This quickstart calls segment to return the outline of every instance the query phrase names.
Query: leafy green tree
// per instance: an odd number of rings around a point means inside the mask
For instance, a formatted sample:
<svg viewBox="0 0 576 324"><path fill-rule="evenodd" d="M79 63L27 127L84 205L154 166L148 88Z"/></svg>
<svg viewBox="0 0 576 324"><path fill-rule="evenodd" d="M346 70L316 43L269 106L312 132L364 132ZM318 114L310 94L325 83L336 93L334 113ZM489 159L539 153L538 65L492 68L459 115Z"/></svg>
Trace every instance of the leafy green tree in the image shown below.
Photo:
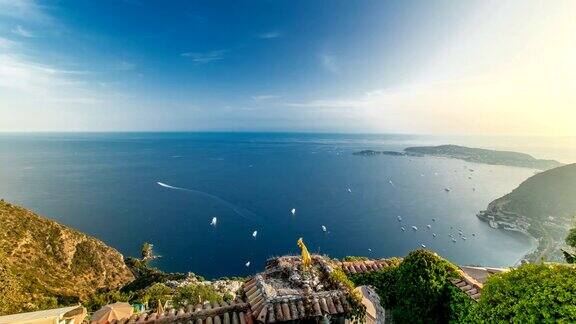
<svg viewBox="0 0 576 324"><path fill-rule="evenodd" d="M565 240L566 244L574 248L576 248L576 228L572 228L569 232Z"/></svg>
<svg viewBox="0 0 576 324"><path fill-rule="evenodd" d="M392 309L394 320L399 323L432 323L463 322L467 318L472 318L472 300L458 289L454 289L449 279L459 276L456 267L450 263L429 250L417 250L410 253L399 265L385 268L379 271L365 274L351 276L353 282L358 285L370 285L374 287L381 298L381 302L385 308Z"/></svg>
<svg viewBox="0 0 576 324"><path fill-rule="evenodd" d="M566 244L575 250L576 246L576 228L572 228L565 239ZM576 263L576 254L574 251L566 250L562 249L562 252L567 263L572 263L570 264Z"/></svg>
<svg viewBox="0 0 576 324"><path fill-rule="evenodd" d="M82 304L90 311L96 311L105 305L117 302L129 302L133 298L134 294L132 293L126 293L116 290L101 292L92 295Z"/></svg>
<svg viewBox="0 0 576 324"><path fill-rule="evenodd" d="M451 285L448 280L458 276L456 267L429 250L417 250L410 253L402 263L397 268L395 289L396 295L396 304L393 310L394 319L399 322L406 323L413 322L416 313L419 321L427 323L435 323L446 322L450 319L449 306L449 301L445 301L447 285Z"/></svg>
<svg viewBox="0 0 576 324"><path fill-rule="evenodd" d="M188 305L195 305L207 301L216 301L221 302L223 299L213 287L209 285L197 284L186 285L177 289L175 294L172 300L176 307L184 307Z"/></svg>
<svg viewBox="0 0 576 324"><path fill-rule="evenodd" d="M163 283L156 283L151 286L143 290L139 291L139 295L138 300L143 303L148 303L148 307L153 309L157 308L158 302L163 303L172 298L172 295L174 291Z"/></svg>
<svg viewBox="0 0 576 324"><path fill-rule="evenodd" d="M358 286L365 285L369 285L374 287L381 301L381 304L386 308L390 308L394 305L396 305L396 297L397 295L395 290L396 286L396 273L397 267L385 267L378 271L359 274L350 275L351 280Z"/></svg>
<svg viewBox="0 0 576 324"><path fill-rule="evenodd" d="M571 323L576 322L576 269L570 266L562 265L527 264L509 272L496 275L489 278L484 286L476 311L479 318L488 323L506 322L511 323Z"/></svg>
<svg viewBox="0 0 576 324"><path fill-rule="evenodd" d="M134 292L145 289L150 286L156 283L164 283L169 280L181 280L186 278L186 275L181 273L167 273L152 267L145 262L137 258L129 257L124 260L127 266L134 275L136 279L122 287L121 292Z"/></svg>

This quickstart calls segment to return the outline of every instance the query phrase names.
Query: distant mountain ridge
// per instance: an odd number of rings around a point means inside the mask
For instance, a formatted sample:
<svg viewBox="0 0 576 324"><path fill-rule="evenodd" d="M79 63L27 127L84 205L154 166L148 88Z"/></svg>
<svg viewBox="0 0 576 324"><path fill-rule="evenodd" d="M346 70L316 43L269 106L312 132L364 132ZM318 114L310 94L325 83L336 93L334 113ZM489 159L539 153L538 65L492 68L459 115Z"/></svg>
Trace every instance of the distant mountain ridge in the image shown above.
<svg viewBox="0 0 576 324"><path fill-rule="evenodd" d="M510 151L504 151L476 148L454 145L440 145L438 146L431 146L409 147L402 152L390 151L382 151L366 150L353 153L354 155L369 156L379 155L406 156L431 156L444 157L458 159L470 162L497 165L501 165L531 168L542 170L546 170L562 166L563 164L554 160L537 159L528 154Z"/></svg>
<svg viewBox="0 0 576 324"><path fill-rule="evenodd" d="M127 267L121 254L101 241L42 217L28 210L0 200L0 223L2 227L0 234L0 314L30 310L35 310L43 305L52 306L55 301L54 296L61 302L72 303L89 295L100 289L116 289L133 280L133 275Z"/></svg>

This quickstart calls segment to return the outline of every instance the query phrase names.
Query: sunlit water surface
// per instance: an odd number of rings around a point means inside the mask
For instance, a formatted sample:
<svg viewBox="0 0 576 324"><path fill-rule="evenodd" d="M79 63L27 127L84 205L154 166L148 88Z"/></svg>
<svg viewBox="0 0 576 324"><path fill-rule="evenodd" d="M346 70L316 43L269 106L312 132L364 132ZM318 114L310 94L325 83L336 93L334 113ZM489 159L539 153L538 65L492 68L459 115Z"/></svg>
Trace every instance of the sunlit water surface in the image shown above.
<svg viewBox="0 0 576 324"><path fill-rule="evenodd" d="M298 252L296 240L302 236L311 251L338 257L357 255L376 257L404 256L408 251L424 245L456 263L498 266L513 265L524 254L534 247L534 242L526 236L492 229L474 216L492 200L507 193L535 172L530 169L475 164L452 159L379 156L370 158L353 156L352 152L365 149L400 150L407 146L453 143L499 148L506 142L511 149L517 139L506 141L484 138L450 138L398 135L257 134L190 133L116 133L108 134L0 134L0 197L29 208L43 215L97 237L126 255L138 255L140 245L146 241L152 242L161 258L154 265L168 271L193 272L210 277L229 275L245 275L262 270L265 260L272 256ZM559 149L552 144L547 152L545 143L533 148L528 144L518 146L526 151L566 160L572 157L573 152ZM213 216L219 220L216 227L209 226ZM463 231L464 241L457 233ZM453 243L450 234L458 239ZM257 229L256 239L251 235Z"/></svg>

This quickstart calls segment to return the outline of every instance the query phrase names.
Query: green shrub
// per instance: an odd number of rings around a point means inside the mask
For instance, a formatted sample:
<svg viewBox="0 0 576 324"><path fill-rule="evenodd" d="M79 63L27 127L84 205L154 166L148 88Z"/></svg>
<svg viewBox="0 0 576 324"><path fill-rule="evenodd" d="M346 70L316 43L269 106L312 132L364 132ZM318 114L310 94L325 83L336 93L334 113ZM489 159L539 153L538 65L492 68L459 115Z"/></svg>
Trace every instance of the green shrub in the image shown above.
<svg viewBox="0 0 576 324"><path fill-rule="evenodd" d="M166 273L150 266L145 262L136 258L128 257L125 262L135 276L135 280L122 287L121 292L135 292L146 288L156 283L164 283L170 280L181 280L186 278L186 275L181 273Z"/></svg>
<svg viewBox="0 0 576 324"><path fill-rule="evenodd" d="M566 244L572 248L572 250L568 249L566 250L562 249L562 252L565 259L567 263L572 263L570 264L576 263L576 252L573 250L576 249L576 228L572 228L565 239Z"/></svg>
<svg viewBox="0 0 576 324"><path fill-rule="evenodd" d="M477 318L476 306L476 302L454 285L448 284L446 286L444 299L445 303L444 307L448 312L448 319L450 323L475 323L482 322Z"/></svg>
<svg viewBox="0 0 576 324"><path fill-rule="evenodd" d="M565 239L566 244L574 248L576 248L576 228L572 228Z"/></svg>
<svg viewBox="0 0 576 324"><path fill-rule="evenodd" d="M375 288L376 291L380 298L382 306L387 308L396 304L396 295L395 291L396 281L396 267L392 266L384 268L379 271L350 275L351 280L358 286L365 285L369 285Z"/></svg>
<svg viewBox="0 0 576 324"><path fill-rule="evenodd" d="M198 284L191 284L177 289L175 294L172 299L175 306L178 307L185 307L188 305L195 305L207 301L216 301L221 302L223 299L213 287L208 285Z"/></svg>
<svg viewBox="0 0 576 324"><path fill-rule="evenodd" d="M399 322L414 322L414 314L418 314L419 321L427 323L434 323L447 322L450 317L448 305L451 303L445 300L447 286L451 284L447 280L458 276L455 266L431 252L427 250L417 250L410 253L398 267L396 271L396 282L394 290L396 294L396 303L393 309L393 316Z"/></svg>
<svg viewBox="0 0 576 324"><path fill-rule="evenodd" d="M230 302L234 300L234 296L233 295L229 293L225 293L223 297L223 300L226 302Z"/></svg>
<svg viewBox="0 0 576 324"><path fill-rule="evenodd" d="M374 287L381 299L382 304L386 309L391 309L395 322L402 323L434 323L461 322L471 317L472 303L466 295L457 289L453 289L449 279L458 276L457 269L454 265L428 250L417 250L412 252L398 265L393 265L376 272L352 275L352 280L358 285L370 285Z"/></svg>
<svg viewBox="0 0 576 324"><path fill-rule="evenodd" d="M129 302L133 298L134 294L132 293L124 293L117 290L112 290L114 291L99 292L92 295L82 304L90 311L96 311L105 305L117 302Z"/></svg>
<svg viewBox="0 0 576 324"><path fill-rule="evenodd" d="M369 258L361 256L347 256L343 258L343 261L364 261L369 260Z"/></svg>
<svg viewBox="0 0 576 324"><path fill-rule="evenodd" d="M154 309L157 307L159 301L163 304L172 297L173 291L174 290L161 283L156 283L151 286L145 289L138 292L138 301L142 303L148 303L148 307Z"/></svg>
<svg viewBox="0 0 576 324"><path fill-rule="evenodd" d="M347 300L350 305L351 309L348 314L348 319L355 323L359 323L364 318L366 313L366 309L362 302L362 298L361 294L357 291L355 291L356 286L346 275L342 269L336 268L330 274L329 280L336 286L340 286L347 290L348 296Z"/></svg>
<svg viewBox="0 0 576 324"><path fill-rule="evenodd" d="M477 308L478 316L487 322L533 323L576 322L576 269L564 265L526 264L512 271L490 277L485 285Z"/></svg>

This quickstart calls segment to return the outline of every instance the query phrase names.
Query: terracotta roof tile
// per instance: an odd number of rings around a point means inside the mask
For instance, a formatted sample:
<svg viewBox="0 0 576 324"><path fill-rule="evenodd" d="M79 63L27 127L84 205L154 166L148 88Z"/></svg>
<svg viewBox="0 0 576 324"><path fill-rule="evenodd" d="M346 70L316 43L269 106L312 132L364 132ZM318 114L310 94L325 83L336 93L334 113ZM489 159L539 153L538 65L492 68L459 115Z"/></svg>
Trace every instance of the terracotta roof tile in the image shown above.
<svg viewBox="0 0 576 324"><path fill-rule="evenodd" d="M235 324L245 322L245 311L249 308L248 304L240 301L236 301L229 304L224 302L222 303L203 304L192 307L188 307L186 310L182 309L179 310L171 309L159 315L155 313L138 315L134 315L126 322L133 323L159 323L185 323L208 324L226 324L230 323Z"/></svg>
<svg viewBox="0 0 576 324"><path fill-rule="evenodd" d="M266 276L278 273L277 265L283 260L279 258L266 264L266 272L251 277L244 283L243 288L245 301L239 299L229 303L208 303L190 306L185 309L172 309L159 315L155 313L139 315L134 315L130 318L116 323L151 323L158 324L163 323L228 324L277 323L287 321L297 321L318 316L343 314L350 310L347 298L347 293L344 289L326 290L306 293L302 292L295 294L285 293L276 297L275 293L270 294L266 287ZM377 271L394 264L387 259L353 261L322 261L319 257L313 256L321 262L333 262L320 265L324 271L331 271L333 266L339 266L347 273L351 274ZM450 279L450 282L474 300L478 300L481 296L482 284L463 270L459 270L459 278ZM501 269L491 268L485 268L490 274L500 272Z"/></svg>
<svg viewBox="0 0 576 324"><path fill-rule="evenodd" d="M381 270L383 268L390 266L392 263L385 259L379 259L377 260L368 260L350 261L346 261L340 262L341 268L347 273L354 274L359 273L363 273Z"/></svg>
<svg viewBox="0 0 576 324"><path fill-rule="evenodd" d="M471 298L476 301L480 298L483 284L479 282L473 278L464 271L460 269L458 271L461 278L454 278L449 281L453 284L466 294Z"/></svg>

